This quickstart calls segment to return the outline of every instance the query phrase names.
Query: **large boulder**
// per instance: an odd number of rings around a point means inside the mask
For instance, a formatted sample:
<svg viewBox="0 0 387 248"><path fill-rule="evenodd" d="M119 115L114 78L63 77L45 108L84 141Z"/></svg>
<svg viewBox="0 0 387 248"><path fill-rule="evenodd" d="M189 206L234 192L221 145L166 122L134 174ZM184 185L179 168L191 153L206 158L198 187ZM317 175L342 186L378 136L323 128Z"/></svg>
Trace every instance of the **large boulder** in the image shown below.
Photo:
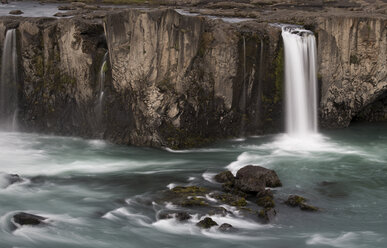
<svg viewBox="0 0 387 248"><path fill-rule="evenodd" d="M265 187L276 187L283 186L275 171L258 166L249 165L242 168L237 172L235 182L235 186L241 190L247 193L259 193L265 191Z"/></svg>
<svg viewBox="0 0 387 248"><path fill-rule="evenodd" d="M43 221L47 218L40 216L36 215L22 212L19 213L14 215L13 218L14 222L20 225L31 225L35 226L38 225L43 224Z"/></svg>

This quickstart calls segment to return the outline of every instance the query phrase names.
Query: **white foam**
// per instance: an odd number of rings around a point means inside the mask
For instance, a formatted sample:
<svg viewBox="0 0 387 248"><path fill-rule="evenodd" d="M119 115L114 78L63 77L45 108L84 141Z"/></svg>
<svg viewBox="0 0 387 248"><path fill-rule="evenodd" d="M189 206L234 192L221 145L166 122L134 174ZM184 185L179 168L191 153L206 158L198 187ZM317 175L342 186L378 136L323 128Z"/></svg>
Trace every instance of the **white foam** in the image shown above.
<svg viewBox="0 0 387 248"><path fill-rule="evenodd" d="M214 181L214 176L217 174L215 173L206 172L202 174L203 179L204 179L209 182L214 183L216 183L215 179Z"/></svg>

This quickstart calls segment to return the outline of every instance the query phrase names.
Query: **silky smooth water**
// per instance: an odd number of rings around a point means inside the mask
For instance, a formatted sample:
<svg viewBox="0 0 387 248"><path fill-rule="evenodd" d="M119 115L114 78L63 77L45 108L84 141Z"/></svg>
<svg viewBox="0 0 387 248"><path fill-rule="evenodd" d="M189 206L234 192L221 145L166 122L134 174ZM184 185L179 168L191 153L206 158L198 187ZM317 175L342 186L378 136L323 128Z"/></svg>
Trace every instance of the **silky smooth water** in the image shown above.
<svg viewBox="0 0 387 248"><path fill-rule="evenodd" d="M317 132L317 50L315 37L311 31L305 30L297 27L289 26L282 26L282 35L284 43L285 69L285 88L286 96L285 100L286 104L286 127L287 133L293 136L304 137Z"/></svg>
<svg viewBox="0 0 387 248"><path fill-rule="evenodd" d="M17 58L17 50L16 41L17 37L16 33L16 29L8 29L5 36L3 49L2 53L0 81L0 125L2 129L14 131L17 129L18 96L18 87Z"/></svg>
<svg viewBox="0 0 387 248"><path fill-rule="evenodd" d="M387 123L372 124L358 124L346 129L327 131L303 141L297 140L283 134L249 138L243 141L227 141L207 148L181 151L172 151L112 145L99 140L86 140L75 138L4 132L0 134L0 171L4 173L18 173L25 181L7 186L1 181L4 174L0 174L0 247L34 247L41 248L64 247L188 247L319 247L378 248L387 247ZM185 224L179 224L173 219L157 221L156 214L163 208L177 208L169 203L156 203L154 199L169 187L176 185L194 185L211 186L213 174L228 168L234 171L248 164L256 164L276 170L284 186L275 190L275 196L278 213L275 221L268 225L260 224L258 218L252 217L213 216L214 220L220 223L227 222L239 229L236 233L224 234L213 229L206 231L199 230L195 225L198 217ZM37 227L27 226L13 230L10 224L12 215L18 211L34 213L48 218L46 225ZM282 202L292 192L308 198L310 203L321 208L320 212L308 213L285 206Z"/></svg>

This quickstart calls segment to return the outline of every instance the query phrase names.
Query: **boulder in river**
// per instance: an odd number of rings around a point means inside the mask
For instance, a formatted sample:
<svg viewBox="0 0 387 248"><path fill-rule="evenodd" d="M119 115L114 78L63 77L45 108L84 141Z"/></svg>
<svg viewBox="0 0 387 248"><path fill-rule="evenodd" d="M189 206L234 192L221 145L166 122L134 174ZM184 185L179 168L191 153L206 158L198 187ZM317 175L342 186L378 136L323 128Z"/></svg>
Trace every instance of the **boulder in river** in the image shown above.
<svg viewBox="0 0 387 248"><path fill-rule="evenodd" d="M46 218L41 216L36 215L22 212L15 214L13 217L14 222L20 225L32 225L34 226L42 224L43 222Z"/></svg>
<svg viewBox="0 0 387 248"><path fill-rule="evenodd" d="M258 214L259 217L264 220L265 223L268 223L272 221L275 217L277 213L275 209L273 208L267 208L260 210Z"/></svg>
<svg viewBox="0 0 387 248"><path fill-rule="evenodd" d="M276 187L283 186L275 171L258 166L249 165L240 169L237 173L235 182L235 186L241 190L247 193L255 193L264 192L266 187Z"/></svg>
<svg viewBox="0 0 387 248"><path fill-rule="evenodd" d="M220 173L215 176L214 178L217 182L222 183L231 183L233 184L235 180L235 178L233 174L229 171L224 171Z"/></svg>
<svg viewBox="0 0 387 248"><path fill-rule="evenodd" d="M199 227L204 229L208 229L214 226L218 226L218 224L210 218L208 217L205 218L196 224Z"/></svg>
<svg viewBox="0 0 387 248"><path fill-rule="evenodd" d="M234 232L236 230L232 225L227 223L224 223L220 226L219 226L218 230L222 232Z"/></svg>

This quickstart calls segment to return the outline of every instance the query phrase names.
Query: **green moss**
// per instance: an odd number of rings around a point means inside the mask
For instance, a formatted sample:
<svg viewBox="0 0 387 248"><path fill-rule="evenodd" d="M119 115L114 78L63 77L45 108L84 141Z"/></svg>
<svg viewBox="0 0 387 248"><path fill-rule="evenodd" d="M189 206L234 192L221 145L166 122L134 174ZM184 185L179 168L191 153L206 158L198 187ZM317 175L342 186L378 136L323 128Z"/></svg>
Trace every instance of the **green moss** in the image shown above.
<svg viewBox="0 0 387 248"><path fill-rule="evenodd" d="M194 196L195 197L190 197L187 199L181 202L180 205L184 207L201 207L208 206L208 203L201 198L196 197Z"/></svg>
<svg viewBox="0 0 387 248"><path fill-rule="evenodd" d="M283 97L283 93L284 69L284 50L282 44L279 48L279 50L276 58L275 59L275 69L274 73L275 77L275 94L273 100L274 103L277 103L281 101Z"/></svg>
<svg viewBox="0 0 387 248"><path fill-rule="evenodd" d="M228 194L220 193L222 194L216 194L212 195L214 198L232 206L241 207L243 207L247 205L247 202L244 197L240 197L236 195L230 194L226 193Z"/></svg>
<svg viewBox="0 0 387 248"><path fill-rule="evenodd" d="M350 64L354 64L359 65L360 63L360 59L355 55L351 55L350 58Z"/></svg>
<svg viewBox="0 0 387 248"><path fill-rule="evenodd" d="M305 211L309 211L314 212L319 210L318 208L304 203L301 203L299 207L300 207L301 210Z"/></svg>
<svg viewBox="0 0 387 248"><path fill-rule="evenodd" d="M197 194L206 193L207 191L207 189L203 187L191 186L184 187L182 186L178 186L172 189L171 190L176 193L181 194Z"/></svg>
<svg viewBox="0 0 387 248"><path fill-rule="evenodd" d="M259 198L257 202L257 206L258 205L265 208L271 208L275 207L275 204L273 198L270 196L265 196L260 198Z"/></svg>
<svg viewBox="0 0 387 248"><path fill-rule="evenodd" d="M36 56L33 60L33 61L35 68L36 75L39 77L43 77L44 75L44 63L43 56L41 55Z"/></svg>

